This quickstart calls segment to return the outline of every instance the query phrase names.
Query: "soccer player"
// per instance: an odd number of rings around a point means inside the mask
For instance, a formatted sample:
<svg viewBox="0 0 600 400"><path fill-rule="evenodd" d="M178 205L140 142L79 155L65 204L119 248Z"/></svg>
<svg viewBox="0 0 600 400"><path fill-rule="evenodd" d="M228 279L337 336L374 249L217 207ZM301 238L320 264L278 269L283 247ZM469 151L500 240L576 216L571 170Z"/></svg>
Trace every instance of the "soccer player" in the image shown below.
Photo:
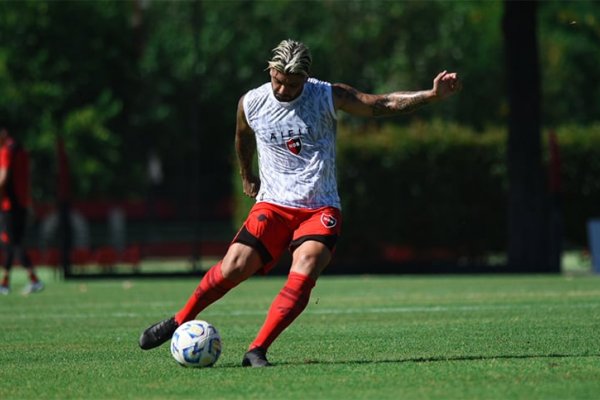
<svg viewBox="0 0 600 400"><path fill-rule="evenodd" d="M23 241L26 231L28 210L31 204L30 191L30 177L28 153L19 142L13 139L5 126L0 126L0 206L2 211L3 229L1 236L2 241L5 245L4 275L0 285L0 294L7 295L10 291L10 273L15 255L19 257L23 266L28 272L30 283L22 290L25 295L43 290L44 286L37 276L33 266L25 250Z"/></svg>
<svg viewBox="0 0 600 400"><path fill-rule="evenodd" d="M341 110L354 115L369 117L396 115L413 111L421 106L441 100L460 90L461 85L456 73L444 71L438 74L429 90L369 95L343 83L329 83L310 77L311 55L307 47L302 43L289 39L281 42L273 51L267 67L271 81L242 95L238 104L236 124L235 143L244 193L257 200L222 260L209 269L185 305L172 317L152 325L142 333L138 343L142 349L152 349L169 340L179 325L190 320L237 285L259 271L267 274L288 246L293 257L287 281L273 301L263 325L241 361L243 366L262 367L271 365L266 356L269 346L304 311L316 281L331 260L341 230L342 218L336 180L335 148L337 111ZM259 175L254 174L252 160L257 151Z"/></svg>

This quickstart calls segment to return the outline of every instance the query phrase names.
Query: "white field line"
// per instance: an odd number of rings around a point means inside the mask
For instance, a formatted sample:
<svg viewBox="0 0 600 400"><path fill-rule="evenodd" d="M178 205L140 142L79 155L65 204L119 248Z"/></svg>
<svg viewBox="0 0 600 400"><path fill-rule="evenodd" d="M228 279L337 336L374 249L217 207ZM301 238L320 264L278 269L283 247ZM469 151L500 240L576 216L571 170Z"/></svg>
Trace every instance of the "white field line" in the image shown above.
<svg viewBox="0 0 600 400"><path fill-rule="evenodd" d="M522 310L531 310L548 311L570 309L600 309L600 303L565 304L543 305L521 304L486 305L427 306L380 307L348 308L321 308L316 305L309 305L304 314L309 315L343 315L366 314L396 314L419 313L442 313L451 312L472 313L503 310L512 310L516 312ZM68 313L54 313L46 312L47 319L72 319L77 318L81 319L102 318L132 318L150 316L156 316L156 312L114 312L104 313L96 307L88 312ZM231 311L217 310L206 310L202 314L208 316L246 316L265 315L268 310L264 309ZM22 312L17 315L7 315L8 319L17 319L40 318L40 311L30 313Z"/></svg>
<svg viewBox="0 0 600 400"><path fill-rule="evenodd" d="M537 309L543 309L550 310L558 308L600 308L600 304L581 304L575 305L570 305L545 306L523 305L480 305L466 306L462 305L456 306L414 306L392 307L375 307L353 308L319 308L315 305L309 305L304 314L325 315L369 314L392 314L415 313L466 312L477 312L498 310ZM210 313L216 315L250 315L265 314L267 310L261 310L253 311L245 310L243 311L215 312Z"/></svg>

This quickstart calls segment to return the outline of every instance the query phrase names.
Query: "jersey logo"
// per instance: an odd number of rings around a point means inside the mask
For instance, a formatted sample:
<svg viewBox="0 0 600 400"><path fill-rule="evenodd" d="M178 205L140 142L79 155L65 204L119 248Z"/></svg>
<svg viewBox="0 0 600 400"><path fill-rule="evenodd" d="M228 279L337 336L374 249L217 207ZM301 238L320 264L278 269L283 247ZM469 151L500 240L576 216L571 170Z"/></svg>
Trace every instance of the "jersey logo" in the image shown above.
<svg viewBox="0 0 600 400"><path fill-rule="evenodd" d="M302 147L302 143L300 138L290 138L286 143L288 150L294 154L297 155L301 152Z"/></svg>
<svg viewBox="0 0 600 400"><path fill-rule="evenodd" d="M322 224L327 228L331 228L335 227L337 223L337 219L333 216L329 214L323 214L322 213L320 219Z"/></svg>

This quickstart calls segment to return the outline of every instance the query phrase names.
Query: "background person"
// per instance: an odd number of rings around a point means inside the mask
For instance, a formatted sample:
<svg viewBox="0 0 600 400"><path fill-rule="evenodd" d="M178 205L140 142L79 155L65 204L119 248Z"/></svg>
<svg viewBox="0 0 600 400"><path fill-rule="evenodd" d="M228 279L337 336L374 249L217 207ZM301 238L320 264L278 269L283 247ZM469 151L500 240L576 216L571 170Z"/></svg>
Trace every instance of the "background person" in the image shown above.
<svg viewBox="0 0 600 400"><path fill-rule="evenodd" d="M287 281L272 303L264 323L242 360L242 365L257 367L270 366L265 354L271 344L305 309L316 281L331 259L342 225L341 207L337 189L335 160L336 112L342 110L354 115L371 117L402 114L447 97L461 89L457 74L444 71L435 76L432 89L412 92L397 92L377 95L363 93L346 84L332 84L308 77L312 58L306 45L293 40L283 40L273 51L273 57L268 63L270 82L248 92L239 100L236 124L236 147L244 193L257 199L244 224L233 240L224 258L209 270L183 308L172 317L151 326L142 333L139 342L141 349L151 349L169 340L179 325L190 320L241 282L258 272L268 273L288 247L292 253L292 262ZM259 177L254 173L252 165L256 151L259 159Z"/></svg>
<svg viewBox="0 0 600 400"><path fill-rule="evenodd" d="M8 130L5 126L0 126L0 207L2 211L2 227L1 238L5 248L4 275L0 285L0 294L7 295L10 291L10 274L15 256L19 258L23 267L27 270L30 283L24 287L23 293L28 294L42 291L44 286L37 276L33 266L24 248L24 237L26 232L28 211L31 204L29 158L28 153L21 144L10 136Z"/></svg>

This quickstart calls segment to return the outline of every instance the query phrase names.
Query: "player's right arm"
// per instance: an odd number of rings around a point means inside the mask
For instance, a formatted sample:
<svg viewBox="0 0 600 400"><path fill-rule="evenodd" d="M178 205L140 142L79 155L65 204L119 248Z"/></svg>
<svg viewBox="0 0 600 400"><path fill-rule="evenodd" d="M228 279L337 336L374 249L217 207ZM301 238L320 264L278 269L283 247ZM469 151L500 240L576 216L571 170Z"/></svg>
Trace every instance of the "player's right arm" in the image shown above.
<svg viewBox="0 0 600 400"><path fill-rule="evenodd" d="M246 120L243 103L244 96L242 96L238 102L236 122L235 147L239 165L243 188L243 193L251 197L256 197L260 187L260 180L253 170L253 162L256 151L256 139L255 134Z"/></svg>

